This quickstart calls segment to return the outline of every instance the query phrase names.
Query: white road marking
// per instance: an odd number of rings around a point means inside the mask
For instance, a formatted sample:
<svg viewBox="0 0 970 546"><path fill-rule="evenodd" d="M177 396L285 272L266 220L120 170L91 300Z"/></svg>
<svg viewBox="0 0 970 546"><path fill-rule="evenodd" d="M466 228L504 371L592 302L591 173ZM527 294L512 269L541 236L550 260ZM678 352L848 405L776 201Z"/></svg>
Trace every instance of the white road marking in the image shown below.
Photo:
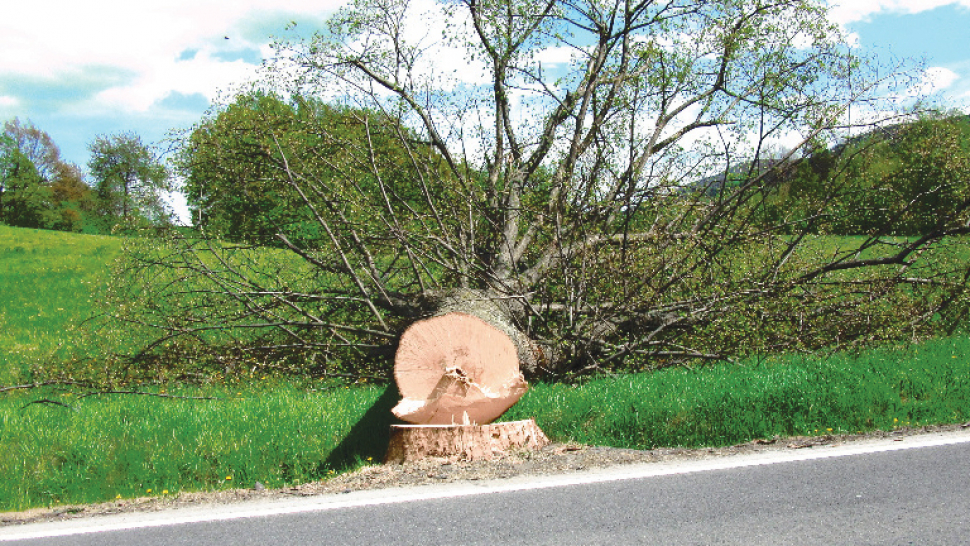
<svg viewBox="0 0 970 546"><path fill-rule="evenodd" d="M770 450L697 460L685 460L625 465L550 476L522 476L514 478L364 491L304 498L264 500L173 509L161 512L116 514L72 520L0 527L0 542L65 536L83 534L301 513L398 503L550 488L747 467L949 445L970 442L970 430L861 441L793 450Z"/></svg>

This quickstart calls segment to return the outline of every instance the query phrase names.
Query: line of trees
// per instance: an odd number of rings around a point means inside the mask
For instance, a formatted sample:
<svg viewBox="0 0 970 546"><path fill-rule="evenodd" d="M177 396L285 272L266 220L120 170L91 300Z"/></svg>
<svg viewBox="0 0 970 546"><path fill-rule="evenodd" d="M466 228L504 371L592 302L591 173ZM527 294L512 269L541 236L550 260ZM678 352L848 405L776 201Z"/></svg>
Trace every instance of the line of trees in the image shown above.
<svg viewBox="0 0 970 546"><path fill-rule="evenodd" d="M0 225L91 233L111 233L117 226L132 227L170 225L173 217L162 199L162 192L171 189L169 172L159 158L132 132L97 137L89 146L91 157L88 167L93 183L89 185L81 168L64 160L59 149L49 134L30 123L15 119L5 122L0 137Z"/></svg>

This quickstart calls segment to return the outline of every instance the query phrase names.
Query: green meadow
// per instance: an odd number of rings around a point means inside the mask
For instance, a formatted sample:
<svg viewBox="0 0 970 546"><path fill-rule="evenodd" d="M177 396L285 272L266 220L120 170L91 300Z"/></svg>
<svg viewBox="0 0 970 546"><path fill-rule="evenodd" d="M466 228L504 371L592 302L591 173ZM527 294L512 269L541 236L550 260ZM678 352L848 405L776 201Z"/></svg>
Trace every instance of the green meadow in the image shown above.
<svg viewBox="0 0 970 546"><path fill-rule="evenodd" d="M78 339L77 330L81 323L95 314L94 298L109 274L111 262L120 255L122 239L108 236L83 235L54 231L14 228L0 225L0 354L4 357L0 369L0 386L32 380L31 366L42 366L73 353Z"/></svg>
<svg viewBox="0 0 970 546"><path fill-rule="evenodd" d="M397 397L394 386L244 375L196 384L168 383L114 385L107 394L64 385L9 389L57 375L59 361L86 350L83 321L98 312L95 303L122 247L123 239L0 227L0 353L4 357L0 380L0 507L3 511L154 495L173 496L182 492L254 486L257 481L270 488L322 479L378 461L383 454L392 405ZM636 374L594 377L578 383L537 383L504 418L532 418L555 441L645 449L659 446L720 446L776 436L838 434L970 421L970 337L960 336L827 357L777 356Z"/></svg>

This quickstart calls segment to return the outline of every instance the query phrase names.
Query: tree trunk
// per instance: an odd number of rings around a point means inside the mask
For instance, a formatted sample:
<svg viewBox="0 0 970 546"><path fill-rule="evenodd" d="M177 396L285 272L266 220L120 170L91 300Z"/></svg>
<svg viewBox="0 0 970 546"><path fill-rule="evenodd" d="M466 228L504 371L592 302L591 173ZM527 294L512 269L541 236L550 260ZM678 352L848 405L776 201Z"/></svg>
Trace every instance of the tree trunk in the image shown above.
<svg viewBox="0 0 970 546"><path fill-rule="evenodd" d="M525 392L528 386L520 370L516 347L508 335L481 319L465 313L451 312L413 323L401 337L395 359L395 379L403 399L392 411L398 418L412 423L428 425L471 424L486 424L497 418L516 402Z"/></svg>
<svg viewBox="0 0 970 546"><path fill-rule="evenodd" d="M516 325L516 318L523 319L525 312L519 299L471 289L457 289L441 292L428 292L418 297L411 305L419 314L435 317L457 312L473 316L485 322L504 333L515 347L520 369L526 377L537 377L542 371L556 368L557 360L563 356L557 348L534 341Z"/></svg>

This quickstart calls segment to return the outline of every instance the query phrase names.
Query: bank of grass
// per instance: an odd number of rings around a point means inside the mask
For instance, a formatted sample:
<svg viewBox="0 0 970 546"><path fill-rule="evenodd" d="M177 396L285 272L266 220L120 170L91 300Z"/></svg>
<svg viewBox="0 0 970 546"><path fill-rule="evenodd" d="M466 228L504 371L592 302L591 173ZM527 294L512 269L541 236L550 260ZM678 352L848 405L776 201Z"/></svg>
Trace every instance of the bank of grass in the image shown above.
<svg viewBox="0 0 970 546"><path fill-rule="evenodd" d="M393 388L256 377L239 384L122 386L150 394L105 394L80 398L86 391L52 387L0 391L0 511L151 495L175 495L183 491L255 486L257 481L269 487L321 479L381 458L396 392ZM662 446L718 446L777 436L843 433L970 421L970 337L955 337L922 344L827 358L780 357L590 380L580 385L537 384L503 419L533 417L554 440L634 448ZM93 289L107 277L109 264L121 251L122 239L0 227L0 387L31 381L39 363L56 367L57 359L75 351L74 328L95 311Z"/></svg>
<svg viewBox="0 0 970 546"><path fill-rule="evenodd" d="M391 406L396 400L395 388L271 379L238 385L153 387L144 389L155 394L218 397L213 400L175 399L142 395L108 394L78 400L76 393L52 391L11 391L0 397L0 510L101 501L138 496L173 495L187 491L255 486L257 481L269 487L318 480L379 460L384 450ZM853 433L921 425L959 423L970 420L970 338L958 337L899 348L822 359L787 357L595 379L579 385L537 384L502 419L534 418L553 440L642 449L663 446L719 446L778 436Z"/></svg>
<svg viewBox="0 0 970 546"><path fill-rule="evenodd" d="M52 390L8 393L0 399L0 511L138 497L176 495L181 492L254 487L257 481L269 488L321 479L380 458L386 445L387 417L383 426L366 424L367 411L379 404L383 388L359 386L352 389L332 385L274 381L267 383L229 386L153 388L140 389L157 394L217 399L166 398L129 394L106 394L78 399L79 394ZM389 416L389 406L380 412Z"/></svg>
<svg viewBox="0 0 970 546"><path fill-rule="evenodd" d="M508 419L532 417L553 437L590 444L643 449L661 446L724 446L760 438L783 436L839 434L893 429L904 426L962 423L970 420L970 338L955 337L911 345L870 350L856 354L839 354L826 358L787 356L746 360L737 364L718 364L695 369L670 369L655 373L595 379L578 386L559 384L538 385L506 415Z"/></svg>

